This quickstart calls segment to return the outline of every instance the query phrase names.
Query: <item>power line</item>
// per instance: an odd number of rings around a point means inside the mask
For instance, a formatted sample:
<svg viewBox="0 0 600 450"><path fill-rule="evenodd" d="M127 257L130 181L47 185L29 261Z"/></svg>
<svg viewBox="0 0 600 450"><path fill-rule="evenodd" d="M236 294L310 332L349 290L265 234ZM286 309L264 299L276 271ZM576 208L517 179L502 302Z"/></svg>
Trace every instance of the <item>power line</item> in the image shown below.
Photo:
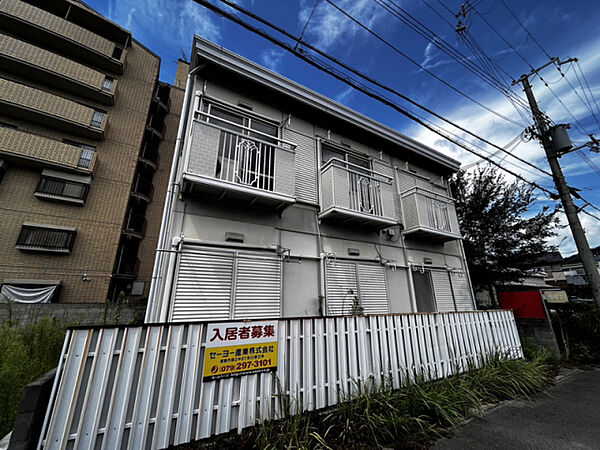
<svg viewBox="0 0 600 450"><path fill-rule="evenodd" d="M516 101L521 103L525 106L524 100L522 99L509 88L508 89L488 74L459 50L454 47L409 13L394 2L390 0L384 3L385 0L372 0L377 4L414 31L430 42L440 50L453 59L461 65L507 97L511 97ZM325 0L331 5L347 16L349 16L361 27L400 54L405 56L403 53L376 33L354 18L330 0Z"/></svg>
<svg viewBox="0 0 600 450"><path fill-rule="evenodd" d="M504 0L500 0L501 2L508 11L512 16L520 25L526 32L529 36L536 44L542 51L547 57L548 59L552 59L552 58L530 32L516 15L509 7L505 2Z"/></svg>
<svg viewBox="0 0 600 450"><path fill-rule="evenodd" d="M553 199L557 198L556 193L549 189L529 180L499 164L465 145L449 137L399 105L347 76L331 69L318 62L314 58L302 51L294 49L288 44L279 40L265 31L254 26L234 15L210 3L206 0L193 0L216 13L232 21L289 52L316 68L332 76L338 80L356 89L366 95L390 107L438 135L495 166L525 183L547 194ZM247 10L248 15L256 18L274 29L279 28ZM245 13L246 10L238 5L227 0L220 0L228 5ZM580 211L600 221L600 218L582 209ZM590 206L600 210L588 201L584 207ZM578 199L585 201L579 194ZM291 35L283 30L285 35Z"/></svg>
<svg viewBox="0 0 600 450"><path fill-rule="evenodd" d="M437 118L487 144L501 151L505 151L503 148L476 134L419 103L350 66L345 63L308 43L300 40L289 32L236 4L228 0L220 0L224 3L282 34L295 42L299 42L304 46L312 50L337 65L380 88L397 96ZM507 152L510 156L544 174L550 176L551 174L528 161L511 154ZM301 50L297 50L307 57L311 56ZM345 75L337 73L342 77Z"/></svg>
<svg viewBox="0 0 600 450"><path fill-rule="evenodd" d="M297 48L297 47L302 40L305 32L316 9L319 0L315 0L315 2L311 11L303 28L298 41L297 40L295 48Z"/></svg>
<svg viewBox="0 0 600 450"><path fill-rule="evenodd" d="M354 80L335 72L319 63L304 52L296 50L286 43L279 40L265 31L254 26L234 15L210 3L206 0L193 0L214 12L234 22L252 32L268 40L274 44L293 54L316 68L332 76L342 82L358 90L364 94L388 106L431 131L473 154L487 161L520 180L546 193L552 198L556 198L556 194L552 191L534 182L528 180L517 173L510 170L498 164L488 157L479 153L465 145L450 138L413 114L394 102L384 97L378 93L364 86ZM226 0L220 0L224 3L243 12L245 9L236 4ZM261 22L268 24L266 20L261 18Z"/></svg>

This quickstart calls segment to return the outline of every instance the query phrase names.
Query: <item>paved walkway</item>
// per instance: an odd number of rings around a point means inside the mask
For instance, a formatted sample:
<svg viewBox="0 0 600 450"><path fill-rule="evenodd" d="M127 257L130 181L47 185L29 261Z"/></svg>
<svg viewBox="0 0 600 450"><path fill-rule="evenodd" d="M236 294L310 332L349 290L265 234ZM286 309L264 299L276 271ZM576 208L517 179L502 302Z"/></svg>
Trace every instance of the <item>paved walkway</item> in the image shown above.
<svg viewBox="0 0 600 450"><path fill-rule="evenodd" d="M600 370L592 371L575 371L570 373L568 377L551 388L533 403L522 401L510 402L488 411L458 429L453 439L442 439L435 444L434 449L483 449L487 450L500 449L600 449Z"/></svg>

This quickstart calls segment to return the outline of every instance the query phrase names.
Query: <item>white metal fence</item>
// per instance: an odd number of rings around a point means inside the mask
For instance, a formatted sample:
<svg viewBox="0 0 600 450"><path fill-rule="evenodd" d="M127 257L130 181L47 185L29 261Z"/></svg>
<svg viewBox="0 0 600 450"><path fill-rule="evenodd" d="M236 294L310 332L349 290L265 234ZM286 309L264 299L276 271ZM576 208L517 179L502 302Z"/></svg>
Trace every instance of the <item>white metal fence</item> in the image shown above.
<svg viewBox="0 0 600 450"><path fill-rule="evenodd" d="M378 386L387 378L396 389L420 372L428 379L441 378L467 369L469 363L479 364L488 354L499 353L509 358L522 358L522 349L512 313L508 311L477 312L292 319L278 319L278 371L203 382L202 377L207 327L204 323L147 325L136 327L109 327L68 330L40 440L39 448L113 449L126 448L163 448L254 425L258 420L281 416L281 393L289 396L292 411L323 408L337 403L341 393L351 395L358 382Z"/></svg>

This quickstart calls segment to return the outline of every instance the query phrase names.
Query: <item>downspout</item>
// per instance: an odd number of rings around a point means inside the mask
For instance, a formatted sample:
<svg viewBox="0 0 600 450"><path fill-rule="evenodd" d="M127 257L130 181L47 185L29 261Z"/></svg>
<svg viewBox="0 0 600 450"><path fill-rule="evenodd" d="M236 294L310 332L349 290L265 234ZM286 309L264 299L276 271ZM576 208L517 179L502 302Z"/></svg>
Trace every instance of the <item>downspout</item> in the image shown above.
<svg viewBox="0 0 600 450"><path fill-rule="evenodd" d="M320 142L320 138L316 138L316 143L317 178L317 188L319 207L319 211L315 213L317 236L317 240L319 256L319 282L318 293L320 304L321 315L323 316L327 315L327 305L325 280L325 276L324 253L323 249L319 215L322 205L321 182L321 173Z"/></svg>
<svg viewBox="0 0 600 450"><path fill-rule="evenodd" d="M177 200L177 195L179 188L179 184L176 180L184 132L186 127L188 116L188 110L193 91L193 77L195 72L203 66L198 66L190 71L188 75L176 141L174 150L169 182L163 212L155 259L152 276L147 308L145 318L145 323L164 320L156 311L157 298L160 294L159 285L161 281L160 273L162 269L164 253L169 253L172 249L167 247L169 230L171 223L173 206Z"/></svg>
<svg viewBox="0 0 600 450"><path fill-rule="evenodd" d="M471 299L472 305L474 310L477 310L477 305L475 299L475 292L474 292L471 280L467 261L466 256L464 249L462 240L459 240L458 244L460 249L462 258L469 287L471 294Z"/></svg>

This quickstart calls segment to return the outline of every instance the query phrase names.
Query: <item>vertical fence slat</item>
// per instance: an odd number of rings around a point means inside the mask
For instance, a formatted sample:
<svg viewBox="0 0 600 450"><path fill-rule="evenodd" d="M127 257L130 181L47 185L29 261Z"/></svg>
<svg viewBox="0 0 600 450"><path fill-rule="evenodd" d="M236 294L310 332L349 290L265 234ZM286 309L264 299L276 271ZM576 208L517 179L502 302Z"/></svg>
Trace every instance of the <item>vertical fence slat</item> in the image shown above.
<svg viewBox="0 0 600 450"><path fill-rule="evenodd" d="M192 425L194 413L194 396L196 385L198 378L203 376L200 369L201 337L202 325L190 325L188 331L188 337L186 345L185 357L183 365L182 384L179 399L179 404L178 417L175 432L174 445L190 441L192 433Z"/></svg>

